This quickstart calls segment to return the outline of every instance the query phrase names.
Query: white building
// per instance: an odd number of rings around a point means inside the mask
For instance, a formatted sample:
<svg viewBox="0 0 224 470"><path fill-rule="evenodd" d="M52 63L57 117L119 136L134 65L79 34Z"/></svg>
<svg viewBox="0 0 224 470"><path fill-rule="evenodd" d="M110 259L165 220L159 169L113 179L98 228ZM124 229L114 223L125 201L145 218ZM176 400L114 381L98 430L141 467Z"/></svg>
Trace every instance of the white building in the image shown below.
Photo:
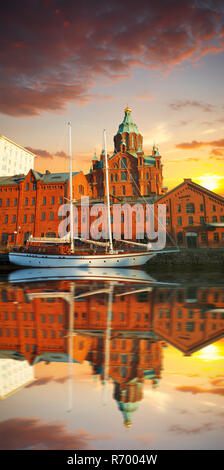
<svg viewBox="0 0 224 470"><path fill-rule="evenodd" d="M12 394L23 388L34 380L34 376L33 367L26 361L20 361L13 359L0 359L0 399L6 398Z"/></svg>
<svg viewBox="0 0 224 470"><path fill-rule="evenodd" d="M0 176L10 176L18 174L27 174L30 169L34 169L34 161L35 155L31 152L15 143L6 137L0 134Z"/></svg>

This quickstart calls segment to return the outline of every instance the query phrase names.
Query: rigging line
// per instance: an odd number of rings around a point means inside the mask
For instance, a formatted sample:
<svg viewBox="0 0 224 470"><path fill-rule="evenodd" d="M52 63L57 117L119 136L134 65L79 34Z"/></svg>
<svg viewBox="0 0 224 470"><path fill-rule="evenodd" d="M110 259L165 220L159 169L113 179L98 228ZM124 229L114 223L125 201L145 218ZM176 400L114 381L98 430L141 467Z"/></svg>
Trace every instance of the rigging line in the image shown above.
<svg viewBox="0 0 224 470"><path fill-rule="evenodd" d="M167 232L166 228L161 222L158 218L156 214L154 212L154 215L156 218L159 225L164 229L165 229L165 230L168 235L168 236L173 244L178 248L179 248L177 243L169 233L170 232ZM147 205L148 203L145 198L143 194L143 197L140 192L140 189L137 184L134 180L133 178L134 183L136 186L139 192L139 193ZM132 175L124 162L123 161L123 165L124 165L126 170L128 171L129 175L131 175L132 177Z"/></svg>

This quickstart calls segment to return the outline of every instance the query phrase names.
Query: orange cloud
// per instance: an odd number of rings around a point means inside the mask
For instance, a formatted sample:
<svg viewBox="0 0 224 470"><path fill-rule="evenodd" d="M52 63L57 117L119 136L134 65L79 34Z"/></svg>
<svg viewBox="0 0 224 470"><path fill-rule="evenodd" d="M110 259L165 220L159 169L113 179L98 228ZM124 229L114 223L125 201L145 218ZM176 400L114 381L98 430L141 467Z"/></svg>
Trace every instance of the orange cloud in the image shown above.
<svg viewBox="0 0 224 470"><path fill-rule="evenodd" d="M176 389L177 391L186 392L194 394L200 394L204 393L220 395L220 396L224 396L224 389L223 387L217 388L206 388L195 386L189 386L185 385L187 386L180 386L176 387Z"/></svg>

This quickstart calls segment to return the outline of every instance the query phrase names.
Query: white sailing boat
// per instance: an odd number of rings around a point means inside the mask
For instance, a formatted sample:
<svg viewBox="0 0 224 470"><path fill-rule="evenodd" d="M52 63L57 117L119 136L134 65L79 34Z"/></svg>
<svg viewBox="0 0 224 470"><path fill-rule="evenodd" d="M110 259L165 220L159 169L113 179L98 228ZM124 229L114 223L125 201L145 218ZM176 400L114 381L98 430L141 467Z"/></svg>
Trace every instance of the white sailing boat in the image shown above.
<svg viewBox="0 0 224 470"><path fill-rule="evenodd" d="M74 249L73 209L72 169L72 156L71 133L71 122L68 123L69 131L69 163L70 185L70 248L63 251L63 244L65 245L66 240L60 239L31 239L28 247L25 247L19 250L16 247L9 252L9 258L10 262L16 265L28 267L57 268L68 267L66 268L87 267L123 268L139 266L143 265L158 253L167 253L167 250L147 251L147 244L144 251L129 252L125 253L114 250L113 244L111 227L110 204L109 189L108 166L106 138L106 133L104 129L104 145L105 161L106 183L107 205L107 212L109 239L109 251L105 242L100 245L106 247L105 253L99 254L84 253ZM85 240L88 242L100 244L100 242L95 242L91 240ZM37 243L38 249L35 249L35 243ZM50 246L52 242L54 249ZM40 244L45 245L43 249Z"/></svg>

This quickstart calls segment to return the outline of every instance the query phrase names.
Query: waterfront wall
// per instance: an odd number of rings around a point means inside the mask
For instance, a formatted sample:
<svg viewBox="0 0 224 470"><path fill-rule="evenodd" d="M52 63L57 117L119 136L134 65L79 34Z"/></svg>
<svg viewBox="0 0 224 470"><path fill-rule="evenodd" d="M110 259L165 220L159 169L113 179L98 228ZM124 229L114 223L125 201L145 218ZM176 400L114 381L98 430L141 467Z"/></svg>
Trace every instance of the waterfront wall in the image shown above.
<svg viewBox="0 0 224 470"><path fill-rule="evenodd" d="M150 260L150 266L160 266L167 267L174 266L185 269L188 266L194 266L203 267L210 266L224 267L224 248L199 248L197 249L182 249L178 252L174 253L161 254L156 256Z"/></svg>

